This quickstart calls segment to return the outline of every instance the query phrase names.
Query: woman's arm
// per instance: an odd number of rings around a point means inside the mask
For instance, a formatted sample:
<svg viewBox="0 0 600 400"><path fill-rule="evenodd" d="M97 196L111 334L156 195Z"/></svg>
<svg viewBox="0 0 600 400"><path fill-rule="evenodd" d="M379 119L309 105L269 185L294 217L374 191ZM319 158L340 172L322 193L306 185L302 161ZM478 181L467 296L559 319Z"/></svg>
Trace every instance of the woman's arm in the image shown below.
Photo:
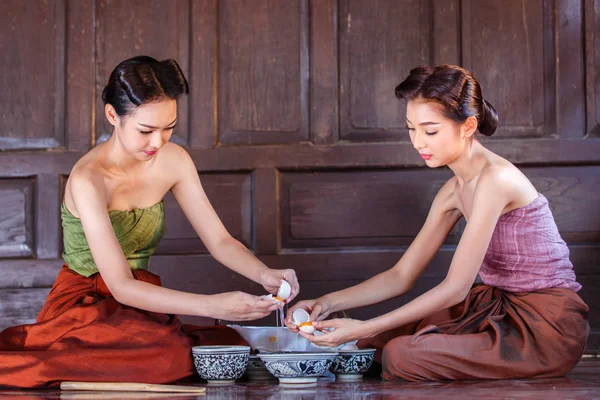
<svg viewBox="0 0 600 400"><path fill-rule="evenodd" d="M346 310L378 303L385 300L401 295L409 291L440 248L451 229L461 217L460 211L454 206L453 191L455 179L450 179L440 190L434 200L424 225L401 259L390 269L379 274L355 286L325 295L318 299L300 302L288 312L287 324L291 329L295 328L291 320L291 312L301 306L311 312L311 320L315 321L324 319L330 314L337 311Z"/></svg>
<svg viewBox="0 0 600 400"><path fill-rule="evenodd" d="M114 232L107 210L107 198L102 177L87 171L79 171L71 175L70 180L71 196L81 221L93 258L100 273L108 288L117 301L128 306L155 312L202 316L233 320L249 320L261 318L269 314L275 308L272 303L258 297L238 292L208 296L177 291L135 280Z"/></svg>
<svg viewBox="0 0 600 400"><path fill-rule="evenodd" d="M188 153L183 148L177 147L171 156L176 155L177 174L176 181L172 189L173 194L193 227L213 257L228 268L264 286L270 293L275 293L279 287L282 279L289 282L292 290L289 300L293 299L299 292L299 285L294 271L289 269L285 270L271 270L258 259L242 244L231 236L215 212L203 189L195 166Z"/></svg>
<svg viewBox="0 0 600 400"><path fill-rule="evenodd" d="M503 179L501 175L491 171L485 171L480 177L475 189L473 205L470 218L457 248L447 275L443 282L405 305L393 311L364 322L336 320L319 322L316 327L320 329L331 327L336 328L333 332L309 339L320 345L333 346L350 340L371 337L396 327L405 325L421 319L438 311L455 305L464 300L473 284L488 247L498 219L506 206L510 201L507 188L510 184Z"/></svg>

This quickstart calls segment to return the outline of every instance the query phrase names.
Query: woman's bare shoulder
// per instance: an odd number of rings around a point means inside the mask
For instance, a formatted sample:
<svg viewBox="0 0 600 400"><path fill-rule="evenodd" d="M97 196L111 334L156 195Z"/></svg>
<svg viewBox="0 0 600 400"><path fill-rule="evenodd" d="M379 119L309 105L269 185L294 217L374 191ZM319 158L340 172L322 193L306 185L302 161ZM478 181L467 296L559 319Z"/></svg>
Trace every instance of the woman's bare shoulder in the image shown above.
<svg viewBox="0 0 600 400"><path fill-rule="evenodd" d="M179 145L175 143L171 142L166 142L157 154L161 156L158 158L159 162L165 166L164 164L169 164L180 163L183 161L187 161L192 159L186 149Z"/></svg>
<svg viewBox="0 0 600 400"><path fill-rule="evenodd" d="M105 170L101 161L101 152L98 148L94 148L77 161L70 173L66 184L65 191L64 200L68 208L73 214L77 214L77 209L74 199L83 197L90 195L99 195L104 196L105 192Z"/></svg>

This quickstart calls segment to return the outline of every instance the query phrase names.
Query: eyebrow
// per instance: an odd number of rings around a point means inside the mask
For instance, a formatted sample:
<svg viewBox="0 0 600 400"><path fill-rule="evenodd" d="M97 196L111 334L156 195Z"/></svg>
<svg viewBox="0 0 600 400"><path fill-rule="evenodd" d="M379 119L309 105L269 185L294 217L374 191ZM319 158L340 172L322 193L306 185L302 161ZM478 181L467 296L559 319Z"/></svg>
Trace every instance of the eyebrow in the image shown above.
<svg viewBox="0 0 600 400"><path fill-rule="evenodd" d="M442 124L439 122L428 121L424 122L417 125L421 126L437 125ZM413 123L406 119L406 122L411 124Z"/></svg>
<svg viewBox="0 0 600 400"><path fill-rule="evenodd" d="M148 125L140 123L137 124L139 125L147 128L154 129L160 129L160 127L152 126L153 125ZM167 125L167 127L169 127L177 122L177 117L176 119Z"/></svg>

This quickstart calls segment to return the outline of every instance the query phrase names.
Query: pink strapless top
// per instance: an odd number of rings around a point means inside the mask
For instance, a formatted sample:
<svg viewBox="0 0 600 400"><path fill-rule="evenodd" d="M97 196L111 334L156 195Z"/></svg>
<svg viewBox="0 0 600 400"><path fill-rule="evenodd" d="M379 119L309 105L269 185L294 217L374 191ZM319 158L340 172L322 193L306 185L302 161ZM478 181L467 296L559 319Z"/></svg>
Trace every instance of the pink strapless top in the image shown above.
<svg viewBox="0 0 600 400"><path fill-rule="evenodd" d="M572 264L569 259L569 249L559 233L547 200L545 196L540 194L533 202L526 206L509 211L500 217L495 228L490 244L479 272L480 277L485 284L512 292L527 292L550 288L565 288L577 291L581 289L581 285L577 282Z"/></svg>

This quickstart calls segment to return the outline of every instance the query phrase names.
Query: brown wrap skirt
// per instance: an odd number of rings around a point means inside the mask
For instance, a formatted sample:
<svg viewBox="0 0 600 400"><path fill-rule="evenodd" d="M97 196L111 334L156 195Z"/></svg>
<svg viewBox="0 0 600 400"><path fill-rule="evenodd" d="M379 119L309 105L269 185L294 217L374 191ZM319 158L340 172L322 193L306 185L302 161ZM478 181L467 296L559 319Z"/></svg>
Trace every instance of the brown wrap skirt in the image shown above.
<svg viewBox="0 0 600 400"><path fill-rule="evenodd" d="M10 327L0 333L0 387L38 388L58 386L61 381L93 381L167 383L176 381L194 374L191 352L192 346L218 344L247 344L234 330L221 326L201 327L182 325L176 316L149 312L122 305L113 298L99 274L87 278L63 266L35 324ZM133 270L134 278L156 285L160 285L160 277L145 270Z"/></svg>
<svg viewBox="0 0 600 400"><path fill-rule="evenodd" d="M475 285L464 302L436 313L418 322L380 334L376 337L359 341L358 346L362 348L377 348L376 360L381 363L383 378L388 380L403 379L411 381L430 380L505 379L556 377L565 375L573 368L583 353L589 332L588 307L575 292L569 289L553 288L527 293L513 293L485 285Z"/></svg>

